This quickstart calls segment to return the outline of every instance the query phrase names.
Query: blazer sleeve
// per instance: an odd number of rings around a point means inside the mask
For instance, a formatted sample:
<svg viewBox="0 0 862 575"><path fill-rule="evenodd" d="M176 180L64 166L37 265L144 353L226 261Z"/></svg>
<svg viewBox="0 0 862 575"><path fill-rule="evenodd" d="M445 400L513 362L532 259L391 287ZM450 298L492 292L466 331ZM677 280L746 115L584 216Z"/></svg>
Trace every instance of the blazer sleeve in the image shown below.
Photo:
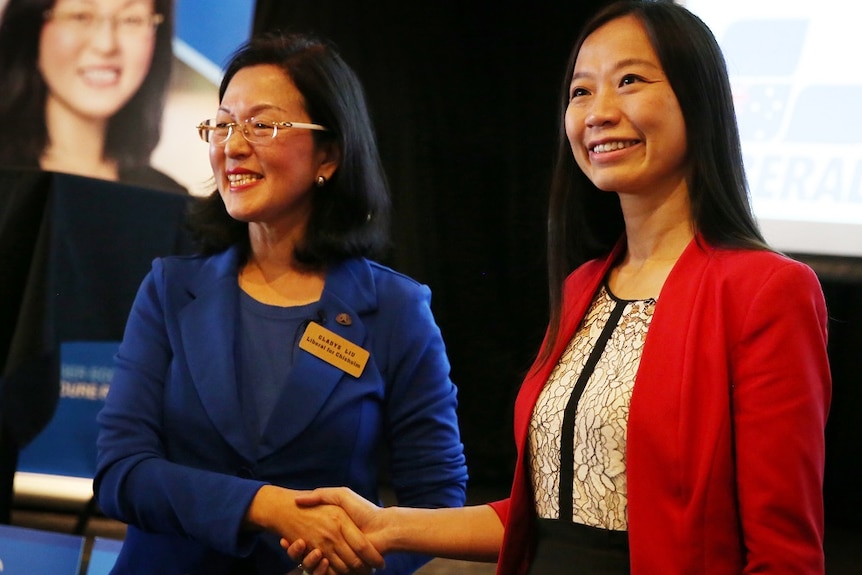
<svg viewBox="0 0 862 575"><path fill-rule="evenodd" d="M493 502L487 503L497 514L500 520L503 525L507 525L509 514L511 501L510 498L499 500Z"/></svg>
<svg viewBox="0 0 862 575"><path fill-rule="evenodd" d="M431 291L425 286L413 284L410 288L380 304L390 306L391 321L384 322L391 326L381 342L389 352L383 368L387 386L384 427L389 451L389 478L399 506L431 508L463 506L466 498L467 471L457 418L457 390L450 378L450 367L441 333L435 322L430 306ZM388 573L410 573L427 561L428 557L406 554L394 554L386 558Z"/></svg>
<svg viewBox="0 0 862 575"><path fill-rule="evenodd" d="M826 349L827 314L819 282L811 269L796 262L790 262L771 273L740 309L744 309L737 342L731 353L733 415L740 514L746 556L745 573L823 574L823 517L822 494L825 453L824 431L831 394L831 382Z"/></svg>
<svg viewBox="0 0 862 575"><path fill-rule="evenodd" d="M106 514L149 531L186 535L215 549L236 555L248 554L254 537L241 531L246 509L263 482L195 468L169 461L163 441L161 420L165 380L173 354L166 325L165 300L165 277L161 261L157 260L141 286L128 319L124 337L116 357L114 377L105 405L99 415L98 457L94 488L99 504Z"/></svg>

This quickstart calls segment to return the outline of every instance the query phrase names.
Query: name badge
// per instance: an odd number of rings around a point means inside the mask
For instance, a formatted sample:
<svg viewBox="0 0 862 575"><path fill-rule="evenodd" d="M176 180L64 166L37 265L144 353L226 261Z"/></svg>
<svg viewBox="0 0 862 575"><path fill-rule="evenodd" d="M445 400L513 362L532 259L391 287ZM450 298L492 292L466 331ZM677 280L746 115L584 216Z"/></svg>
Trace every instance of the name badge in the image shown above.
<svg viewBox="0 0 862 575"><path fill-rule="evenodd" d="M367 363L370 354L368 351L320 325L319 323L311 322L306 329L299 343L299 347L326 362L357 378L361 375Z"/></svg>

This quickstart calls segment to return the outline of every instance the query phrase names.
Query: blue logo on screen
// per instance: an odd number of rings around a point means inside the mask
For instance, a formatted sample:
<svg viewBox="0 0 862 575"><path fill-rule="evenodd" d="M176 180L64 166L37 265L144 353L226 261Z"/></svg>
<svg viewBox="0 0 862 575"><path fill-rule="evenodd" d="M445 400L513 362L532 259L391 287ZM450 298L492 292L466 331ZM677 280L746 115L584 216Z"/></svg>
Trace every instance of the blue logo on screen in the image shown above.
<svg viewBox="0 0 862 575"><path fill-rule="evenodd" d="M862 143L862 118L847 113L862 101L862 85L842 84L814 84L794 86L810 24L806 19L738 20L729 26L721 42L722 48L729 63L740 135L744 142L760 142L780 140L787 142L821 142L837 144ZM835 56L826 52L817 56L826 58Z"/></svg>

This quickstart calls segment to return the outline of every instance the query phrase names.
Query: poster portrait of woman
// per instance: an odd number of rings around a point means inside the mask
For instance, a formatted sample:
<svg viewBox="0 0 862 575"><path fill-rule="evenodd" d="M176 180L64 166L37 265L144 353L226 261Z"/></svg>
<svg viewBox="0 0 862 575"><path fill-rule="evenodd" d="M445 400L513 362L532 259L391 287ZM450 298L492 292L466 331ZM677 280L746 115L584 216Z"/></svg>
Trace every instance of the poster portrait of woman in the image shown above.
<svg viewBox="0 0 862 575"><path fill-rule="evenodd" d="M0 23L0 86L5 94L0 104L0 120L6 134L16 134L0 140L0 167L31 168L78 175L185 193L186 189L175 178L151 166L151 156L160 139L163 112L171 75L174 0L6 0Z"/></svg>

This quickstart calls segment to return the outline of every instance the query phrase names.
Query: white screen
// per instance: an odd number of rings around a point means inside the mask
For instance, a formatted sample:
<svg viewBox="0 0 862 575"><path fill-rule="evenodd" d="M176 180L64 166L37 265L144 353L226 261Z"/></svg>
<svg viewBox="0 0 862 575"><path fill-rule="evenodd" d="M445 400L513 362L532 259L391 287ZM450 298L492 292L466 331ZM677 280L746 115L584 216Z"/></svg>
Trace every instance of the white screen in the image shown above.
<svg viewBox="0 0 862 575"><path fill-rule="evenodd" d="M781 251L828 255L862 256L862 48L862 30L859 26L862 3L845 0L687 0L681 3L704 20L714 33L724 52L731 80L753 206L767 241Z"/></svg>

